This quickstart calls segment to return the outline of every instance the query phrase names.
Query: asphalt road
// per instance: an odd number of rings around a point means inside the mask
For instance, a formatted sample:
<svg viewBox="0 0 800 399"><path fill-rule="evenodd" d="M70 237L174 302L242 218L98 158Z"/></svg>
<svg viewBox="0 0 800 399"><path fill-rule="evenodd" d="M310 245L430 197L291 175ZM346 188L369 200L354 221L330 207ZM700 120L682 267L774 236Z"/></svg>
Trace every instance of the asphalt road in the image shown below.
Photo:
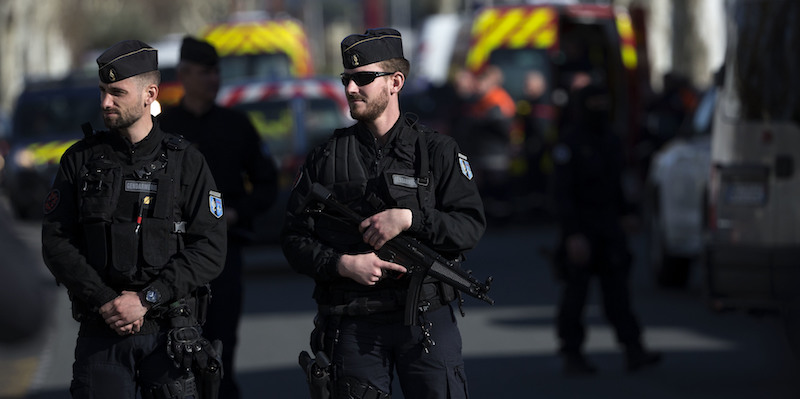
<svg viewBox="0 0 800 399"><path fill-rule="evenodd" d="M553 244L556 231L551 225L532 224L491 228L477 248L468 254L468 265L477 277L495 276L491 294L496 301L494 307L467 297L465 318L460 320L471 397L476 398L731 398L800 398L800 361L793 359L779 318L735 313L713 313L706 305L702 290L702 272L697 269L689 290L673 292L658 290L652 286L644 259L645 237L636 236L631 240L637 259L633 275L634 305L644 325L647 345L666 354L661 365L632 375L624 371L622 358L594 295L587 316L590 325L587 353L601 370L596 376L572 379L561 374L552 324L558 288L538 248ZM56 287L40 259L40 229L37 223L19 223L0 210L0 223L6 243L0 254L3 270L24 261L23 273L0 275L0 293L24 293L0 296L2 330L9 328L8 310L23 307L38 316L28 323L29 331L21 338L0 344L0 398L69 399L68 389L77 324L72 321L65 289ZM311 281L288 270L278 250L259 248L248 252L244 315L237 352L237 373L245 398L307 398L307 388L297 362L298 352L307 348L314 310ZM392 398L404 398L398 388ZM31 291L36 293L37 302L29 300Z"/></svg>

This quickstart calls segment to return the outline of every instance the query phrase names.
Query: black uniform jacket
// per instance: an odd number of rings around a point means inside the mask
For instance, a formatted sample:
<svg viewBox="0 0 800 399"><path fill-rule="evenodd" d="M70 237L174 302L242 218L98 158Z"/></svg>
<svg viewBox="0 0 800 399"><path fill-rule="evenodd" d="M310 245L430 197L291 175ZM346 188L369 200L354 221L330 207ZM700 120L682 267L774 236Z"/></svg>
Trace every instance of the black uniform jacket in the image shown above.
<svg viewBox="0 0 800 399"><path fill-rule="evenodd" d="M183 135L203 153L221 192L223 193L226 207L235 209L239 217L238 223L244 228L250 228L247 224L258 214L266 211L272 206L277 194L278 181L275 161L262 153L262 141L245 115L238 111L214 105L208 112L199 116L189 113L182 104L165 110L158 117L162 129L167 132Z"/></svg>
<svg viewBox="0 0 800 399"><path fill-rule="evenodd" d="M356 154L348 157L348 163L357 164L367 172L366 194L374 193L389 207L408 208L412 210L412 224L407 232L443 255L454 258L475 246L484 232L486 224L482 202L467 161L452 138L426 129L415 129L406 118L400 118L390 132L386 144L381 146L362 122L337 131L332 139L341 142L349 136L356 138ZM312 277L319 283L336 284L346 280L337 273L337 263L343 252L320 239L315 232L315 219L302 211L306 194L312 182L319 182L331 189L332 182L321 179L330 172L326 170L326 157L331 156L328 143L317 147L309 153L289 200L282 238L283 251L290 264L297 271ZM392 186L393 177L404 174L413 176L419 169L417 142L419 135L425 135L430 166L433 201L423 207L398 205L398 200L379 187ZM403 204L415 203L416 190L412 188ZM361 209L353 209L366 217ZM394 186L398 189L404 189L399 185ZM375 287L380 288L383 280Z"/></svg>
<svg viewBox="0 0 800 399"><path fill-rule="evenodd" d="M585 122L575 124L566 128L560 143L554 148L555 172L555 199L563 236L579 233L594 239L622 236L620 221L621 216L635 213L635 206L626 200L622 187L623 157L621 140L613 131Z"/></svg>
<svg viewBox="0 0 800 399"><path fill-rule="evenodd" d="M180 185L179 193L175 199L182 220L186 222L186 232L180 235L183 242L165 250L178 241L176 234L163 228L152 234L160 234L167 245L145 238L133 238L138 247L135 270L125 283L108 281L108 270L98 270L88 262L89 247L107 244L102 242L86 242L85 225L79 220L81 168L100 154L105 142L110 145L113 157L122 167L122 179L134 181L134 175L128 172L149 164L163 152L165 134L154 119L154 127L145 139L135 145L115 132L98 133L93 138L81 140L65 151L46 206L42 232L43 254L45 262L58 282L66 286L73 301L77 301L92 312L119 295L122 290L139 290L150 284L160 292L164 304L181 298L215 278L223 268L227 244L224 218L214 214L216 184L203 157L198 150L190 146L183 150L180 172L176 183ZM130 194L123 183L123 191L111 217L111 231L115 226L125 226L121 234L147 236L134 230L141 198ZM153 259L162 259L164 264L153 264ZM107 268L117 267L113 261ZM145 224L148 215L145 211Z"/></svg>

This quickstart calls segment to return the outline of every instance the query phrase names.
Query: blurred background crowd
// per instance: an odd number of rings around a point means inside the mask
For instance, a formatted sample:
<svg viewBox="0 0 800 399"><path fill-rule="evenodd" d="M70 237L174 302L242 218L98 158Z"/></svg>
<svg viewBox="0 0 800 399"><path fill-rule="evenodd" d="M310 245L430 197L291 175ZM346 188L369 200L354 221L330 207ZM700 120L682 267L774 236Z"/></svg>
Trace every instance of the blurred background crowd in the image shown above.
<svg viewBox="0 0 800 399"><path fill-rule="evenodd" d="M19 217L33 217L61 153L81 134L77 126L89 120L102 127L95 101L94 62L99 50L126 38L138 38L158 48L163 81L159 98L162 106L173 105L183 95L175 76L180 40L186 33L210 40L220 53L223 86L218 102L246 110L289 180L306 149L349 120L339 87L327 79L340 73L339 40L348 33L384 25L400 29L413 70L401 100L404 108L441 133L454 135L476 166L489 215L501 222L521 217L546 217L551 211L552 146L558 139L559 120L571 92L582 83L573 77L581 72L609 87L613 99L612 124L625 141L627 192L637 200L642 194L648 162L657 149L679 133L700 102L701 94L712 86L713 73L721 66L725 43L723 1L678 0L556 1L543 2L454 0L428 1L366 0L310 0L295 2L276 0L139 1L5 0L0 5L0 52L0 155L12 206ZM562 8L510 10L509 5L557 5Z"/></svg>

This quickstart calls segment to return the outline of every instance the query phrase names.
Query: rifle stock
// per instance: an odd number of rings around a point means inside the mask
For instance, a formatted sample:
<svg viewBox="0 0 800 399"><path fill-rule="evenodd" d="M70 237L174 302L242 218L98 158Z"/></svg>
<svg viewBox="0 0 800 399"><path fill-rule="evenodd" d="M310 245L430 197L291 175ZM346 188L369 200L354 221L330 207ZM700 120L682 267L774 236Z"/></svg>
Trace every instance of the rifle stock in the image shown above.
<svg viewBox="0 0 800 399"><path fill-rule="evenodd" d="M493 305L495 301L487 295L493 278L489 276L483 284L472 276L470 271L464 271L432 249L423 244L414 238L401 233L383 245L376 253L381 259L402 265L407 269L411 279L405 307L405 325L415 325L420 291L424 278L429 276L448 284L459 291ZM335 199L330 191L319 183L313 183L311 189L311 197L326 207L330 207L343 216L357 227L365 218Z"/></svg>

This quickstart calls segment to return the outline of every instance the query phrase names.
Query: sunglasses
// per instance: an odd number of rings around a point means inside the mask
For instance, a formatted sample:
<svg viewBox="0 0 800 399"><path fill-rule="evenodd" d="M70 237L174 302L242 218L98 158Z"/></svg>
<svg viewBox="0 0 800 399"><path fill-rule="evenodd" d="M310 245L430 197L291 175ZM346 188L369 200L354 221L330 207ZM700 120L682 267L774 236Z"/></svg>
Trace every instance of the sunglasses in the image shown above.
<svg viewBox="0 0 800 399"><path fill-rule="evenodd" d="M344 73L340 75L342 83L345 87L348 85L351 79L355 82L357 86L363 86L372 83L377 77L391 75L395 72L357 72L352 74Z"/></svg>

